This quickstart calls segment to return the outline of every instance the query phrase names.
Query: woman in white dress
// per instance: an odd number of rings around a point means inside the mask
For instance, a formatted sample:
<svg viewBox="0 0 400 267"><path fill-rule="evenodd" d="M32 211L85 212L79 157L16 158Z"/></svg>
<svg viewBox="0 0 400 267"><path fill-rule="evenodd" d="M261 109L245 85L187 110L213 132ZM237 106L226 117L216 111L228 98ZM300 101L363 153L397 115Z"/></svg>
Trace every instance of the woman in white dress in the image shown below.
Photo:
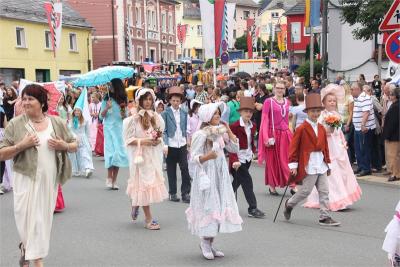
<svg viewBox="0 0 400 267"><path fill-rule="evenodd" d="M223 112L223 106L220 102L203 105L200 108L198 114L202 124L201 129L193 134L191 148L191 154L189 164L190 175L193 179L191 191L191 199L189 208L185 211L191 233L201 238L200 246L203 256L207 259L214 259L214 257L222 257L225 255L220 251L216 250L213 246L214 239L218 233L230 233L241 231L242 219L239 214L237 205L232 186L227 163L224 153L224 148L232 153L236 153L239 149L238 141L236 137L230 129L228 124L221 121L221 115Z"/></svg>
<svg viewBox="0 0 400 267"><path fill-rule="evenodd" d="M52 226L53 214L56 202L58 184L64 184L71 175L71 165L67 153L76 151L77 144L73 136L67 128L65 122L60 117L45 115L48 108L48 103L47 91L40 85L32 84L25 87L22 93L22 104L26 113L11 120L5 130L4 137L0 144L0 160L14 159L13 172L14 182L13 186L14 200L14 213L18 232L22 241L19 246L21 251L20 266L29 266L29 261L33 261L35 266L43 266L42 259L48 255L50 236Z"/></svg>

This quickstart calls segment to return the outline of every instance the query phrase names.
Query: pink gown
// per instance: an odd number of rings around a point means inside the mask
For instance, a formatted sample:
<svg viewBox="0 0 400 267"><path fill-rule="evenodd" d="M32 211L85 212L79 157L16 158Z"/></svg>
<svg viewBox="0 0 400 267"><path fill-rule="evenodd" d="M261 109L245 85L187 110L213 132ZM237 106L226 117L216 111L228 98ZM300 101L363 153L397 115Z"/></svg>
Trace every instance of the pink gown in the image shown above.
<svg viewBox="0 0 400 267"><path fill-rule="evenodd" d="M262 116L259 135L259 140L258 161L260 165L265 161L266 165L265 170L265 184L274 187L286 187L288 180L290 171L288 165L288 155L289 145L293 136L289 128L289 109L290 103L287 99L281 104L277 102L274 98L269 98L264 103L262 112ZM266 147L264 144L268 142L269 138L275 138L275 145L271 147ZM274 120L274 131L272 125Z"/></svg>
<svg viewBox="0 0 400 267"><path fill-rule="evenodd" d="M328 178L329 192L329 209L332 211L336 211L344 209L360 199L362 191L357 181L350 164L346 148L346 142L341 128L333 130L335 131L330 134L327 130L328 136L328 143L331 162L331 174ZM319 208L319 196L317 190L314 188L312 192L307 199L307 201L304 205L304 207L311 208ZM322 111L319 122L324 125L323 122L325 117L330 114L334 114L327 111ZM337 112L333 113L340 116Z"/></svg>
<svg viewBox="0 0 400 267"><path fill-rule="evenodd" d="M89 106L90 113L94 113L97 114L97 116L92 116L92 122L90 125L90 140L89 140L93 151L95 150L97 134L98 121L98 114L99 114L101 106L101 102L100 102L97 104L96 104L92 102Z"/></svg>

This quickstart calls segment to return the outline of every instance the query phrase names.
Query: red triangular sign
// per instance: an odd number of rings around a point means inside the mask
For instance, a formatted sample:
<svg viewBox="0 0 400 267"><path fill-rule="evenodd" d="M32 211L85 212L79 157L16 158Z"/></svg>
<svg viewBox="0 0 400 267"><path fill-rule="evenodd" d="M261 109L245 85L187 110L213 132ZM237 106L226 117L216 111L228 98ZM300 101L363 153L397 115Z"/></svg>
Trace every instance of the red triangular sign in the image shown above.
<svg viewBox="0 0 400 267"><path fill-rule="evenodd" d="M380 32L381 31L389 31L396 30L400 29L400 0L394 0L389 10L386 14L383 21L382 22L379 27Z"/></svg>

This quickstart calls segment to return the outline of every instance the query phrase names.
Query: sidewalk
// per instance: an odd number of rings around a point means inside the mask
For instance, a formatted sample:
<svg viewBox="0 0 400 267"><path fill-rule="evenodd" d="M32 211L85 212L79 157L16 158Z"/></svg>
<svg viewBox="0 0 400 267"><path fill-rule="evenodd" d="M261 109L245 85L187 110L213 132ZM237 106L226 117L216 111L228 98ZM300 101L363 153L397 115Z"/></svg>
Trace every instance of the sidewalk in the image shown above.
<svg viewBox="0 0 400 267"><path fill-rule="evenodd" d="M390 176L385 176L379 173L375 173L375 174L367 176L361 177L357 177L357 180L360 181L371 183L382 184L386 185L400 188L400 181L390 182L387 181L389 177Z"/></svg>

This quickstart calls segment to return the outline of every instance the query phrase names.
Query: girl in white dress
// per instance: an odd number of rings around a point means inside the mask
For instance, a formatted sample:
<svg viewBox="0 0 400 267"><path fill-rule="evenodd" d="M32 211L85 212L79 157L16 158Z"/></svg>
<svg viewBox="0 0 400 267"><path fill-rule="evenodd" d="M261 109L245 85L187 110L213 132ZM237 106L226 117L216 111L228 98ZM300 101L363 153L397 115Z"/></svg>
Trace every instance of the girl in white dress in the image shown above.
<svg viewBox="0 0 400 267"><path fill-rule="evenodd" d="M189 228L193 234L199 236L201 239L200 247L203 255L206 259L212 259L224 256L222 252L214 249L213 244L214 239L218 233L229 233L241 231L242 219L239 214L237 205L232 186L227 163L224 153L224 148L233 153L237 153L239 149L239 145L236 137L230 129L228 124L221 121L221 115L223 111L223 105L220 103L212 103L201 106L198 113L200 119L203 123L200 130L194 133L192 140L189 167L190 174L193 179L191 191L191 198L190 205L186 212Z"/></svg>

